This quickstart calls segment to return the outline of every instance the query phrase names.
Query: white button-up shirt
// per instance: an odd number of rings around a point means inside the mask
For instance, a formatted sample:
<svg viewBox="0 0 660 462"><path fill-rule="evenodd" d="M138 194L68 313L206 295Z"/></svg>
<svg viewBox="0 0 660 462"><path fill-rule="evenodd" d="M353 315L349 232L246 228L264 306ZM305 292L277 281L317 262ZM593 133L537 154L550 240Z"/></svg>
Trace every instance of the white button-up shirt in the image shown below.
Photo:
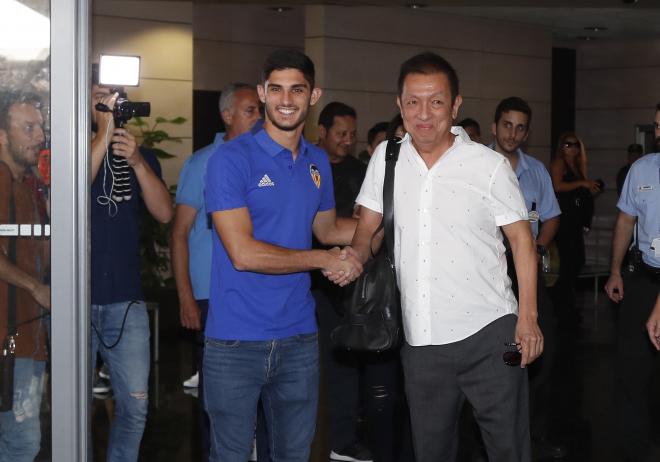
<svg viewBox="0 0 660 462"><path fill-rule="evenodd" d="M454 143L429 170L414 147L408 134L403 140L395 172L394 203L395 243L394 255L402 301L403 323L407 342L413 346L440 345L462 340L475 333L493 321L509 313L517 313L517 305L507 273L507 265L500 226L528 219L527 209L515 175L505 157L478 143L473 143L461 127L452 127L452 133L456 135ZM376 148L356 203L382 214L382 194L385 166L386 141ZM501 342L515 341L512 337Z"/></svg>

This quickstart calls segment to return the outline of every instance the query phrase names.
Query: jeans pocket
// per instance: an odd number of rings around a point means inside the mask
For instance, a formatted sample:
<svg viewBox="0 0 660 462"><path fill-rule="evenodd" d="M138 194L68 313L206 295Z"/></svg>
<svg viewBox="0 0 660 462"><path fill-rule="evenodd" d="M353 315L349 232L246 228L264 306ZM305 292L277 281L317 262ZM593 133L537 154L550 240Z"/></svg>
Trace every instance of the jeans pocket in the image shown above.
<svg viewBox="0 0 660 462"><path fill-rule="evenodd" d="M236 348L241 344L241 340L223 340L208 338L206 338L205 343L208 347L209 346L220 348Z"/></svg>

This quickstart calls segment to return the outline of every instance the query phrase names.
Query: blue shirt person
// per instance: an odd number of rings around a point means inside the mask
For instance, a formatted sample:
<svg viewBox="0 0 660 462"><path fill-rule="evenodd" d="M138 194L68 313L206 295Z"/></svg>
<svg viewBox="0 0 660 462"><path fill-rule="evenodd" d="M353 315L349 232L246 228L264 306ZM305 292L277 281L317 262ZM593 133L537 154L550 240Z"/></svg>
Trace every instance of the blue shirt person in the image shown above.
<svg viewBox="0 0 660 462"><path fill-rule="evenodd" d="M263 127L222 145L208 160L206 182L206 205L215 229L212 261L209 315L205 333L204 371L206 407L213 433L210 460L226 462L244 462L251 448L257 403L261 397L265 409L273 458L294 462L307 462L314 433L318 395L318 345L308 271L320 269L334 282L344 286L358 276L362 268L355 258L344 252L311 249L312 233L322 242L328 244L348 244L355 230L355 220L336 218L330 169L325 154L302 138L303 124L309 108L320 99L321 90L314 85L314 65L306 55L296 50L275 50L266 60L258 90L266 115Z"/></svg>
<svg viewBox="0 0 660 462"><path fill-rule="evenodd" d="M213 233L210 218L206 212L204 193L204 181L208 158L224 143L248 131L259 119L259 102L255 86L239 82L223 87L219 101L219 112L227 132L217 133L213 143L195 152L184 164L180 174L177 188L175 218L172 232L171 247L172 265L178 292L180 318L182 326L197 331L195 373L182 384L187 388L197 388L204 378L200 374L203 355L203 334L208 308ZM205 413L200 412L200 429L203 460L208 460L210 447L208 420ZM204 394L202 389L199 393L200 398L199 403L200 409L204 410Z"/></svg>
<svg viewBox="0 0 660 462"><path fill-rule="evenodd" d="M617 408L617 433L622 459L631 460L645 460L650 456L652 424L651 406L648 392L658 356L651 345L658 347L660 343L660 311L653 309L660 292L660 153L648 154L633 163L625 180L620 198L617 204L619 211L614 228L610 274L605 289L609 298L619 305L615 360L615 404ZM623 269L622 264L631 242L636 235L636 248L641 254L641 261L633 255ZM660 142L660 103L655 112L655 139Z"/></svg>

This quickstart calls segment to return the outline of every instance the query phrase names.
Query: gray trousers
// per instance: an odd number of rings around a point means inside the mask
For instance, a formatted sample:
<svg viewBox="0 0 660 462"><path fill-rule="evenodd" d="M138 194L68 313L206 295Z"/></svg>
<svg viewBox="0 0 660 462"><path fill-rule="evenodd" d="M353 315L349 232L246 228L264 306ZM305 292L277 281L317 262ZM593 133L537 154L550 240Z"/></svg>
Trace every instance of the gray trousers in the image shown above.
<svg viewBox="0 0 660 462"><path fill-rule="evenodd" d="M405 344L402 351L406 391L410 409L416 462L451 462L456 461L458 416L466 398L473 406L475 418L480 427L490 462L531 462L527 370L505 365L502 358L506 342L513 342L517 317L513 315L506 315L488 325L473 335L461 341L445 345L416 347Z"/></svg>

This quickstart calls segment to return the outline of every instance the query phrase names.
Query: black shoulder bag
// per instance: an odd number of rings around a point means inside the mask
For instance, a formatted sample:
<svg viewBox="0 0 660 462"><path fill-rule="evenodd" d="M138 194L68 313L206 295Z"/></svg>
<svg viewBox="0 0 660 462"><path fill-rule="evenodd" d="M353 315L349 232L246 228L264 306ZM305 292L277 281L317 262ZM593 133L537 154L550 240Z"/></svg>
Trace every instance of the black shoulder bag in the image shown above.
<svg viewBox="0 0 660 462"><path fill-rule="evenodd" d="M16 326L16 288L13 284L8 284L7 329L7 333L2 343L2 349L0 352L0 412L5 412L11 410L13 406L14 382L15 350L16 346L15 342ZM9 237L8 257L11 263L16 263L16 238ZM11 192L9 206L9 223L16 223L15 210L15 206L13 192L13 185L11 185Z"/></svg>
<svg viewBox="0 0 660 462"><path fill-rule="evenodd" d="M380 230L384 228L384 244L376 255L364 265L364 271L357 280L347 287L344 303L345 313L339 326L332 331L331 338L336 346L351 350L379 352L391 349L397 346L400 340L401 321L400 295L398 290L394 262L394 243L393 198L395 168L400 148L399 139L388 140L386 155L386 164L383 188L383 218L380 225L372 236L371 242Z"/></svg>

